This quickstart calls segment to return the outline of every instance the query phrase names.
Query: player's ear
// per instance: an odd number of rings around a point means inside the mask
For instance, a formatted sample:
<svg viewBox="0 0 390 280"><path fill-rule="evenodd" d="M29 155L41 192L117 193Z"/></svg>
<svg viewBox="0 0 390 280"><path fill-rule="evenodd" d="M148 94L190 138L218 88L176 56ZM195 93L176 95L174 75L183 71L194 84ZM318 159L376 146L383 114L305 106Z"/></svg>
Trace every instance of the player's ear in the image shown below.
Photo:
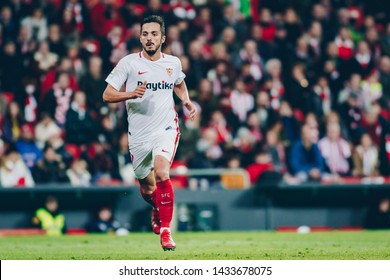
<svg viewBox="0 0 390 280"><path fill-rule="evenodd" d="M162 37L162 43L164 43L166 38L166 36L164 34Z"/></svg>

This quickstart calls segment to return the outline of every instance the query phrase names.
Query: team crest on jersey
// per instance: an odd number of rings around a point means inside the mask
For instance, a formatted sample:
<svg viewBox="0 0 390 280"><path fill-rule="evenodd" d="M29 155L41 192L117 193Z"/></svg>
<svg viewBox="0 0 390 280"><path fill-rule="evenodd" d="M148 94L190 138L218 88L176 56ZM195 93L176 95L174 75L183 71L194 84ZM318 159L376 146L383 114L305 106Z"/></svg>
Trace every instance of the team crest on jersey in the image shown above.
<svg viewBox="0 0 390 280"><path fill-rule="evenodd" d="M171 76L173 72L173 68L166 68L166 69L168 76Z"/></svg>

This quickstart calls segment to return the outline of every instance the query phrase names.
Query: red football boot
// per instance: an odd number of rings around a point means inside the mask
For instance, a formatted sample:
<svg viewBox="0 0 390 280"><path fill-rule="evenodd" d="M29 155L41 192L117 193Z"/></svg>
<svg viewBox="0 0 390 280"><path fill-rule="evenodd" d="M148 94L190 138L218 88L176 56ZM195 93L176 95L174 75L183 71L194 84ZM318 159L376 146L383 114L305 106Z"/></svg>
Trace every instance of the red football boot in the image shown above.
<svg viewBox="0 0 390 280"><path fill-rule="evenodd" d="M164 251L174 251L176 247L176 245L171 236L171 234L169 230L163 230L163 231L160 235L160 239L162 247Z"/></svg>
<svg viewBox="0 0 390 280"><path fill-rule="evenodd" d="M158 208L154 208L153 206L152 210L151 223L153 232L156 234L160 234L160 228L161 226L159 217L159 213Z"/></svg>

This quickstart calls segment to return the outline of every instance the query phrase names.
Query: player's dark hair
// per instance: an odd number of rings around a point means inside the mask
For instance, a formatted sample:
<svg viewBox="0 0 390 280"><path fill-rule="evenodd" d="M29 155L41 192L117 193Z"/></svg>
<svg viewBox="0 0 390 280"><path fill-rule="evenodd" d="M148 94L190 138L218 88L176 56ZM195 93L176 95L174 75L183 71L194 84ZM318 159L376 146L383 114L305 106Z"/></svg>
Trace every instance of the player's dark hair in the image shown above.
<svg viewBox="0 0 390 280"><path fill-rule="evenodd" d="M165 35L165 24L164 19L160 16L155 15L151 15L143 19L143 20L141 24L141 31L143 26L143 25L147 23L158 23L160 26L161 33L164 37Z"/></svg>

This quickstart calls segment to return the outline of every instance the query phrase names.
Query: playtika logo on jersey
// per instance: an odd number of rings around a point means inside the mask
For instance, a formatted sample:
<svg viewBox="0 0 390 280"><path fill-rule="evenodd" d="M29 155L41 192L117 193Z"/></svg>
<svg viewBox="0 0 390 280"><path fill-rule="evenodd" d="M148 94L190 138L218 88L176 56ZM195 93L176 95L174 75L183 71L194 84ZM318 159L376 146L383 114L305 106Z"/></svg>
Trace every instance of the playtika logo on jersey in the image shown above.
<svg viewBox="0 0 390 280"><path fill-rule="evenodd" d="M162 81L161 82L155 83L146 83L146 89L151 89L152 91L163 90L172 90L174 86L174 84L172 83L170 83ZM137 82L137 86L139 86L143 84L143 82L139 81Z"/></svg>

